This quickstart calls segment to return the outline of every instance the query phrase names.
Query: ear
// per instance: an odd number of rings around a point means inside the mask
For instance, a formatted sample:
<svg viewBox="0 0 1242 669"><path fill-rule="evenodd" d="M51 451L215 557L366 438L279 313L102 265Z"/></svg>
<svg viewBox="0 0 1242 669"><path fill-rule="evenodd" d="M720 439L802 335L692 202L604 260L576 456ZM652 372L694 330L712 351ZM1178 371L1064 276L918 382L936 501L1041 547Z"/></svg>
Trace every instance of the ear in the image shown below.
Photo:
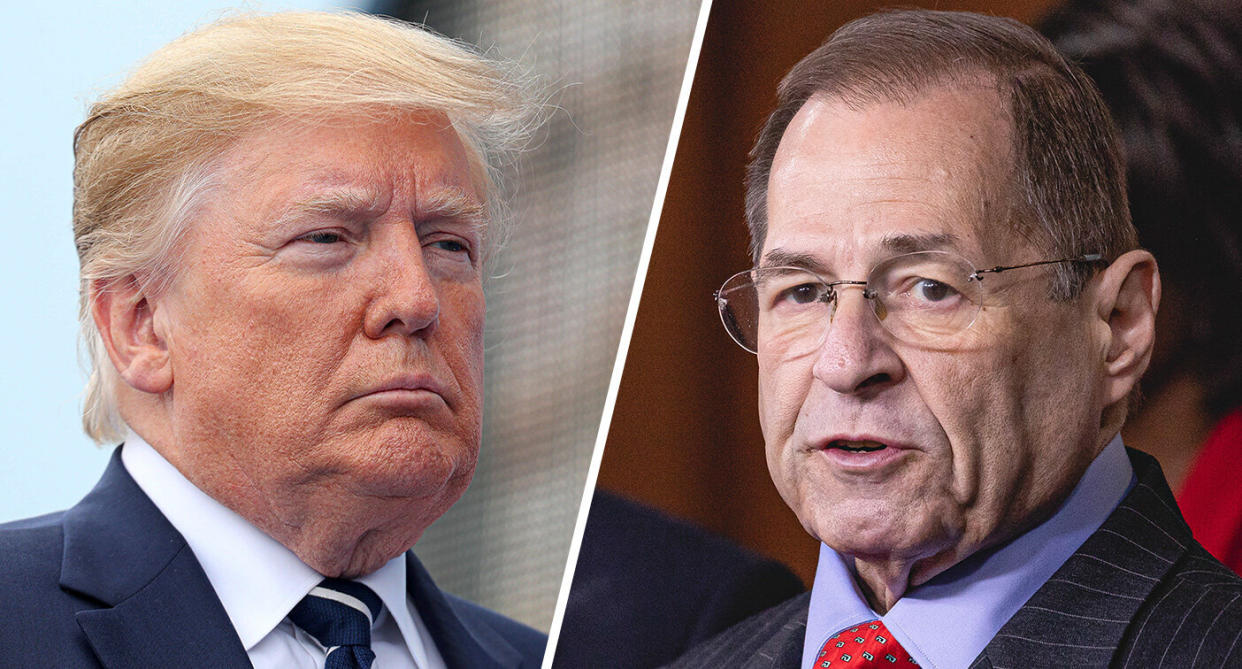
<svg viewBox="0 0 1242 669"><path fill-rule="evenodd" d="M1161 286L1158 268L1154 257L1146 250L1134 250L1120 256L1096 277L1095 286L1093 291L1095 314L1107 327L1102 329L1106 334L1104 368L1104 405L1110 406L1127 398L1147 368L1151 358L1155 339L1155 316L1160 302Z"/></svg>
<svg viewBox="0 0 1242 669"><path fill-rule="evenodd" d="M143 392L158 394L168 391L173 385L172 367L164 334L157 325L152 302L141 291L138 280L132 275L121 279L92 281L90 288L93 296L92 316L113 364L128 385Z"/></svg>

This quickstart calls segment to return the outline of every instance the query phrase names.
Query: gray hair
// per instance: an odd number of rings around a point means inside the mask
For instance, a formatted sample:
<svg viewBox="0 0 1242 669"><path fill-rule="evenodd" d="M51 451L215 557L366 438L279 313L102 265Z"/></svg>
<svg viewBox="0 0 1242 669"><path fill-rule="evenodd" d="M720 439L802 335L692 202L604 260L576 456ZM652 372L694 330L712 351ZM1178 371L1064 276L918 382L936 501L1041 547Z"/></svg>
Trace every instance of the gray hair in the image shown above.
<svg viewBox="0 0 1242 669"><path fill-rule="evenodd" d="M1010 189L1019 231L1054 257L1070 257L1097 251L1108 261L1139 245L1128 211L1123 165L1116 131L1096 87L1079 68L1065 60L1044 37L1015 20L961 12L898 10L877 13L848 23L833 33L825 43L800 61L779 84L777 108L766 121L751 152L746 179L746 213L751 236L751 251L757 263L767 230L767 190L773 159L785 130L799 110L812 96L831 97L858 108L884 101L908 102L930 87L978 81L981 74L993 77L1002 99L1007 100L1013 125L1015 166ZM1051 294L1058 299L1070 299L1079 292L1092 270L1083 263L1065 263L1057 267Z"/></svg>

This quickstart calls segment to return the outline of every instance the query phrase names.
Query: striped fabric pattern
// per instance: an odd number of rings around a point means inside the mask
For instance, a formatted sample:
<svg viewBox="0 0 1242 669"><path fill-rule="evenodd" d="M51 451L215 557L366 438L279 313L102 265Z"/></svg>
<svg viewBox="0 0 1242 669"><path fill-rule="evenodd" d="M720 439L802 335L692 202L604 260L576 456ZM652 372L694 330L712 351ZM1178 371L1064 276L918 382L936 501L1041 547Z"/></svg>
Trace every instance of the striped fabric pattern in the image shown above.
<svg viewBox="0 0 1242 669"><path fill-rule="evenodd" d="M1242 667L1242 580L1211 556L1193 538L1155 461L1144 454L1130 451L1139 481L1110 517L1001 630L973 665L972 669L1037 666L1048 663L1063 667L1158 667L1197 668Z"/></svg>
<svg viewBox="0 0 1242 669"><path fill-rule="evenodd" d="M382 610L382 601L368 586L352 581L330 578L323 581L295 606L289 615L291 621L319 641L326 649L325 669L370 669L375 657L370 647L372 626Z"/></svg>
<svg viewBox="0 0 1242 669"><path fill-rule="evenodd" d="M1094 667L1196 669L1242 667L1242 580L1195 543L1154 458L1133 450L1128 451L1138 481L1106 521L1053 576L1003 627L973 663L970 669L1013 669L1029 667ZM691 651L670 666L685 669L728 667L799 669L810 594L806 593L741 623Z"/></svg>

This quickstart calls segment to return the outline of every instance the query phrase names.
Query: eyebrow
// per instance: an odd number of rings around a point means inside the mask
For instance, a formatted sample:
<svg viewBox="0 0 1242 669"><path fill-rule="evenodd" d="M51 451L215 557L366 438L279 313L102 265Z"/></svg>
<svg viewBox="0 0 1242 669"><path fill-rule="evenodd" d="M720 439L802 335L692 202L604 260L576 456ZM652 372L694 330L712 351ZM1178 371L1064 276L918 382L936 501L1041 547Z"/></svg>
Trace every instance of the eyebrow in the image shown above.
<svg viewBox="0 0 1242 669"><path fill-rule="evenodd" d="M789 251L778 248L771 250L764 255L759 264L759 268L772 267L795 267L809 270L818 274L823 274L827 273L827 268L816 256L806 253Z"/></svg>
<svg viewBox="0 0 1242 669"><path fill-rule="evenodd" d="M956 235L949 233L933 233L931 234L902 234L887 236L880 241L880 246L894 255L933 250L955 249L958 247L959 239Z"/></svg>
<svg viewBox="0 0 1242 669"><path fill-rule="evenodd" d="M353 220L365 219L381 214L388 205L387 199L382 193L368 189L341 188L319 193L290 205L273 223L280 228L308 214L323 214ZM472 227L484 227L489 219L486 206L462 189L455 187L443 187L421 196L416 205L415 220L446 219L460 221Z"/></svg>
<svg viewBox="0 0 1242 669"><path fill-rule="evenodd" d="M886 236L880 240L880 247L890 255L899 255L924 251L956 248L959 240L958 236L948 233L935 233L931 234L898 234ZM777 248L769 251L762 257L759 267L795 267L808 270L816 274L827 275L831 273L827 265L816 255Z"/></svg>
<svg viewBox="0 0 1242 669"><path fill-rule="evenodd" d="M420 196L417 206L416 217L421 220L434 219L449 219L466 223L474 227L484 227L488 222L490 217L484 204L461 188L449 186L440 188Z"/></svg>
<svg viewBox="0 0 1242 669"><path fill-rule="evenodd" d="M350 219L358 219L380 213L385 205L383 196L379 192L362 189L336 189L322 192L291 204L273 223L278 227L283 227L307 214L325 214Z"/></svg>

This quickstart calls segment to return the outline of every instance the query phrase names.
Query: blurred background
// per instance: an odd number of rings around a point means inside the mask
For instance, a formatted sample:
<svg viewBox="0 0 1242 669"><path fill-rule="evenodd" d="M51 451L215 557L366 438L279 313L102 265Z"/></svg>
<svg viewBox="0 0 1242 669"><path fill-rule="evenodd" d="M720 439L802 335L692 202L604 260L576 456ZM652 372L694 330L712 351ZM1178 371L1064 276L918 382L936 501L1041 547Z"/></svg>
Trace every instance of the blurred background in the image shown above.
<svg viewBox="0 0 1242 669"><path fill-rule="evenodd" d="M514 232L487 288L488 299L484 442L480 466L468 494L418 542L417 552L442 588L546 631L551 620L584 484L699 8L698 0L631 2L520 0L503 2L462 1L355 3L351 7L424 23L439 32L479 45L493 56L518 60L542 77L557 110L520 166ZM95 447L81 432L79 414L83 373L77 355L77 263L71 235L72 133L96 94L117 83L137 60L189 29L218 17L229 4L210 0L28 4L8 7L3 33L3 127L7 128L0 165L10 252L0 278L7 291L0 345L0 421L7 439L0 451L0 522L70 507L94 485L112 449ZM247 2L244 10L320 9L352 5L329 0Z"/></svg>
<svg viewBox="0 0 1242 669"><path fill-rule="evenodd" d="M550 87L552 101L558 108L536 148L523 157L514 214L518 224L487 290L487 348L483 451L474 482L464 497L422 537L415 550L442 588L546 630L551 620L600 420L699 8L698 0L615 2L604 0L436 0L377 3L374 8L382 14L424 22L441 33L469 41L532 65Z"/></svg>

